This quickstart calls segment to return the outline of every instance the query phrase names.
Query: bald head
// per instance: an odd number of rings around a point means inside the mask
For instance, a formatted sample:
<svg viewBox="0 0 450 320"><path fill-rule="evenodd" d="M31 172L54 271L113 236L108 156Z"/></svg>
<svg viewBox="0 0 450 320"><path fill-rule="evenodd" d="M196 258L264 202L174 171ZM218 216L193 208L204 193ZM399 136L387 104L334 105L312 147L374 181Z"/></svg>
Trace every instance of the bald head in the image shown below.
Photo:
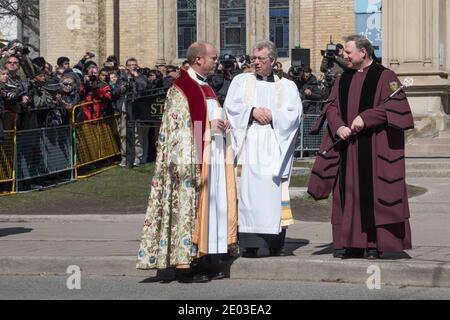
<svg viewBox="0 0 450 320"><path fill-rule="evenodd" d="M187 53L187 60L192 68L198 73L205 77L213 73L216 66L217 60L217 51L215 47L211 43L199 41L194 43L188 48Z"/></svg>
<svg viewBox="0 0 450 320"><path fill-rule="evenodd" d="M193 66L197 57L204 57L207 53L208 47L210 47L214 48L214 47L211 43L207 42L199 41L200 42L195 42L191 44L187 51L187 62L188 60L190 66Z"/></svg>

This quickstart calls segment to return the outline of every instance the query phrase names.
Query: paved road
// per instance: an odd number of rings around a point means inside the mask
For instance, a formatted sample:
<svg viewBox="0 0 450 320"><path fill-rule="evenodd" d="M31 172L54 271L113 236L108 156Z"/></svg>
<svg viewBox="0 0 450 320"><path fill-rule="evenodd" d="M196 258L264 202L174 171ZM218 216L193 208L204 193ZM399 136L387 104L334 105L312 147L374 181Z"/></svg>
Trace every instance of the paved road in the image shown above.
<svg viewBox="0 0 450 320"><path fill-rule="evenodd" d="M211 282L206 284L181 284L177 282L165 283L159 283L145 282L145 278L133 277L85 277L80 279L81 290L68 290L66 277L13 277L0 277L0 300L11 299L33 299L92 300L115 299L126 300L130 299L137 300L208 300L212 299L233 300L320 300L324 299L337 300L378 300L382 299L391 300L430 299L435 300L450 299L450 288L419 288L407 287L403 288L393 287L383 287L379 290L369 290L365 284L356 285L333 283L309 283L301 282L224 280Z"/></svg>

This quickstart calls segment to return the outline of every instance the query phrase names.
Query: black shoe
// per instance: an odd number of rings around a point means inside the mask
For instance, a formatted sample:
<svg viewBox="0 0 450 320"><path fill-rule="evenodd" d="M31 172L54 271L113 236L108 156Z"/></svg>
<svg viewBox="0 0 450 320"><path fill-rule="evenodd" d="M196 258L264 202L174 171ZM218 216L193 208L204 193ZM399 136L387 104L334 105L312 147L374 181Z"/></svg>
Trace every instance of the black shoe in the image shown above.
<svg viewBox="0 0 450 320"><path fill-rule="evenodd" d="M226 275L222 272L218 272L214 273L210 273L208 274L209 280L220 280L226 278Z"/></svg>
<svg viewBox="0 0 450 320"><path fill-rule="evenodd" d="M364 258L364 254L365 250L360 248L346 248L341 258L342 259L359 259Z"/></svg>
<svg viewBox="0 0 450 320"><path fill-rule="evenodd" d="M336 258L343 258L343 257L345 253L345 249L335 249L333 252L333 257Z"/></svg>
<svg viewBox="0 0 450 320"><path fill-rule="evenodd" d="M280 256L281 254L281 249L275 248L270 248L269 251L270 256Z"/></svg>
<svg viewBox="0 0 450 320"><path fill-rule="evenodd" d="M209 278L206 274L189 272L190 273L180 273L176 274L176 279L181 283L205 283L210 281Z"/></svg>
<svg viewBox="0 0 450 320"><path fill-rule="evenodd" d="M371 260L376 260L380 258L380 252L376 249L370 248L366 250L366 259Z"/></svg>
<svg viewBox="0 0 450 320"><path fill-rule="evenodd" d="M246 248L244 254L243 252L242 257L250 258L254 258L258 257L258 248Z"/></svg>

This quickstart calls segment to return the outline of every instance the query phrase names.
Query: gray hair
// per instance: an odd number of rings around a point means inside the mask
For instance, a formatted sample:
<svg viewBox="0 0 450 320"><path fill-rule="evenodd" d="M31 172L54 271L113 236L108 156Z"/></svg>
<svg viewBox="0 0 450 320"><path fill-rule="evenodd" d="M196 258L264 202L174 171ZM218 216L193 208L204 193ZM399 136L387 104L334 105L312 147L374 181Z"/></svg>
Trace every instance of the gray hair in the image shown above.
<svg viewBox="0 0 450 320"><path fill-rule="evenodd" d="M267 40L262 40L255 43L254 50L261 50L265 48L267 48L269 51L269 56L273 61L278 59L278 51L275 44L271 41Z"/></svg>
<svg viewBox="0 0 450 320"><path fill-rule="evenodd" d="M354 41L355 43L356 48L360 50L360 49L364 48L367 51L369 59L370 57L371 59L374 53L374 48L370 41L364 36L360 35L349 35L351 36L344 37L344 39L345 43L349 42Z"/></svg>

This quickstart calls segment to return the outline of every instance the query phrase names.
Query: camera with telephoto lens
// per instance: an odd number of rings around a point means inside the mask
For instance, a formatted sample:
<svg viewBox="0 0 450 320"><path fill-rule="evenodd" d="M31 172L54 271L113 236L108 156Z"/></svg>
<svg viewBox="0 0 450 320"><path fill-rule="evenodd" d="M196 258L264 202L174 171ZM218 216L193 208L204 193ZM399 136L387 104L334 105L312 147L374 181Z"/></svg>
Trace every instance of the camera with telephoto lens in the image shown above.
<svg viewBox="0 0 450 320"><path fill-rule="evenodd" d="M24 55L28 55L30 52L29 48L27 47L17 47L15 50L16 52L21 54Z"/></svg>

